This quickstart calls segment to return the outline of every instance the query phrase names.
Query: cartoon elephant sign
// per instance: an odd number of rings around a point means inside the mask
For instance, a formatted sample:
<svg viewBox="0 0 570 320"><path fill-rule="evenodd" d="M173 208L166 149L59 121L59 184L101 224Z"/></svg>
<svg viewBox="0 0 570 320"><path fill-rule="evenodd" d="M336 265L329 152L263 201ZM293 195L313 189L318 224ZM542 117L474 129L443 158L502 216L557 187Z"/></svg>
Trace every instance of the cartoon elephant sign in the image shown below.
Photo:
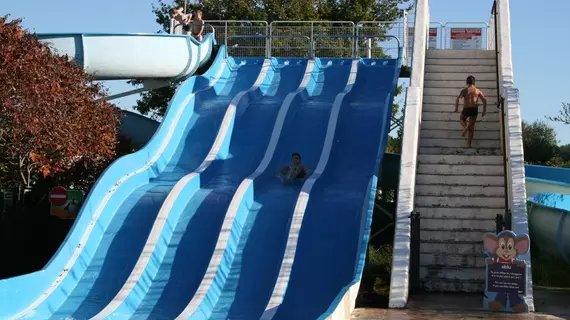
<svg viewBox="0 0 570 320"><path fill-rule="evenodd" d="M517 260L518 255L524 254L529 251L530 240L527 234L517 235L508 229L495 235L490 233L484 234L484 244L486 253L489 257L486 262L487 274L484 304L485 308L495 311L518 312L528 312L528 306L524 298L526 294L526 262L521 260Z"/></svg>

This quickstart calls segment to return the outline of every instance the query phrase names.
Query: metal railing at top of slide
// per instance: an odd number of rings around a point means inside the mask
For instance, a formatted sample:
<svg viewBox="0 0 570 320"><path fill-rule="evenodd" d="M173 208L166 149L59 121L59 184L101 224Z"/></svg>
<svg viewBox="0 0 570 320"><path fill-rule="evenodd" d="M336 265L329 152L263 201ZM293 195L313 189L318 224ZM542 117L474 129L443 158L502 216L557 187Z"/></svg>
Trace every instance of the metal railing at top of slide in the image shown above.
<svg viewBox="0 0 570 320"><path fill-rule="evenodd" d="M459 50L488 50L493 49L489 39L492 36L490 30L489 23L485 22L468 22L454 21L452 22L430 22L430 26L428 40L428 49L439 49L444 50L448 49ZM413 40L413 26L409 26L409 30L408 37Z"/></svg>
<svg viewBox="0 0 570 320"><path fill-rule="evenodd" d="M171 19L170 22L170 29L169 33L172 34L184 34L183 28L183 24L176 21L177 20ZM216 36L216 32L215 28L211 25L207 23L206 23L202 25L204 26L203 34L209 33L213 33L214 37Z"/></svg>
<svg viewBox="0 0 570 320"><path fill-rule="evenodd" d="M352 21L275 21L269 24L265 21L231 20L206 20L204 33L213 32L217 43L226 45L230 55L237 57L310 57L337 58L365 57L370 58L399 58L400 46L406 46L407 41L402 42L401 39L405 39L403 21L383 22L361 22L355 25ZM171 22L171 33L182 34L182 26ZM361 32L366 28L368 32Z"/></svg>
<svg viewBox="0 0 570 320"><path fill-rule="evenodd" d="M206 20L204 33L213 33L217 43L226 45L230 55L237 57L312 57L335 58L354 58L358 57L379 58L388 57L397 58L402 47L402 64L410 66L413 51L414 29L414 15L404 12L402 19L395 21L364 21L356 23L349 21L275 21L271 22L251 20ZM493 49L494 43L490 23L484 22L430 22L428 49L461 49L465 50L482 49ZM182 25L172 21L171 28L172 33L182 33Z"/></svg>

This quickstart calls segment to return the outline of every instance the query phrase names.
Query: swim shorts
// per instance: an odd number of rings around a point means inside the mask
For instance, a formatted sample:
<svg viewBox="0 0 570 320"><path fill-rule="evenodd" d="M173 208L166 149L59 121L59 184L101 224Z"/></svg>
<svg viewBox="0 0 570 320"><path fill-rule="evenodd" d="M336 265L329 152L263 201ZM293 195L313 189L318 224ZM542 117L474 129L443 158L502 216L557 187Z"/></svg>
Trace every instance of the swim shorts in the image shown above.
<svg viewBox="0 0 570 320"><path fill-rule="evenodd" d="M462 114L466 117L477 117L478 113L478 108L465 108L462 110Z"/></svg>

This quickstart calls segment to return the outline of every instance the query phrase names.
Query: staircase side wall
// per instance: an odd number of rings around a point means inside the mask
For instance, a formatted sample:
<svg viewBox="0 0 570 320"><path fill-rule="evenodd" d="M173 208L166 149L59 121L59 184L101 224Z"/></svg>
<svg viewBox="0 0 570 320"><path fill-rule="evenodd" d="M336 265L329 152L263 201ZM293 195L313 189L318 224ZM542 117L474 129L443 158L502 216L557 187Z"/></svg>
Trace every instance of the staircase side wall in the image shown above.
<svg viewBox="0 0 570 320"><path fill-rule="evenodd" d="M510 0L497 0L499 56L499 70L502 96L505 100L507 137L508 175L510 199L510 207L512 215L512 228L515 233L528 233L528 217L526 207L526 199L525 176L521 116L519 91L515 88L512 59L510 12ZM532 281L532 273L531 258L530 252L521 256L520 259L525 260L529 266L527 270L527 292L526 301L529 306L529 311L534 312L534 307Z"/></svg>
<svg viewBox="0 0 570 320"><path fill-rule="evenodd" d="M408 295L410 246L411 234L410 214L414 207L415 184L418 150L419 135L421 123L425 57L428 41L428 34L430 17L429 10L429 0L416 0L415 33L412 57L412 74L410 80L410 85L406 93L406 113L404 123L401 159L401 168L399 181L393 256L389 304L389 308L403 308L407 305Z"/></svg>

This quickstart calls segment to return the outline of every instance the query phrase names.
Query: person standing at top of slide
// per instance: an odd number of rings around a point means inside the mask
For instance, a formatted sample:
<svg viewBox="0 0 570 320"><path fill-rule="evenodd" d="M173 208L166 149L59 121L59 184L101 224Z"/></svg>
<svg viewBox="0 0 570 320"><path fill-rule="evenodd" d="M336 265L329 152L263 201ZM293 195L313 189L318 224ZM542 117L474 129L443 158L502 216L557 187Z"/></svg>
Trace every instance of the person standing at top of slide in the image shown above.
<svg viewBox="0 0 570 320"><path fill-rule="evenodd" d="M184 7L180 6L179 7L170 9L170 14L171 18L182 24L183 28L184 34L189 35L190 33L190 24L192 20L192 14L186 14L183 12L183 8Z"/></svg>
<svg viewBox="0 0 570 320"><path fill-rule="evenodd" d="M192 23L191 29L192 35L196 40L201 41L202 41L203 37L202 32L203 34L204 25L204 21L202 18L203 14L201 10L197 10L195 13L195 17Z"/></svg>
<svg viewBox="0 0 570 320"><path fill-rule="evenodd" d="M462 136L468 133L467 147L471 147L476 119L478 114L478 99L483 100L483 108L482 117L486 116L487 101L485 96L475 85L475 78L470 75L466 81L468 87L462 90L456 99L455 106L455 112L458 112L459 101L462 97L464 100L464 106L460 116L460 122L463 128Z"/></svg>

